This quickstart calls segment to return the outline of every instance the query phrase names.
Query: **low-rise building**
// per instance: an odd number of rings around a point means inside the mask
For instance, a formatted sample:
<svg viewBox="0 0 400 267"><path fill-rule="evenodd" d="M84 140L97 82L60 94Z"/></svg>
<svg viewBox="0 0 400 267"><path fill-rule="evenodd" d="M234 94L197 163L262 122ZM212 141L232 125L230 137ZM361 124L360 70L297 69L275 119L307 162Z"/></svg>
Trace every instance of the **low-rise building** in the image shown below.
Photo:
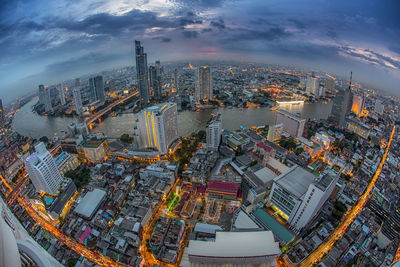
<svg viewBox="0 0 400 267"><path fill-rule="evenodd" d="M60 172L63 176L67 171L74 170L79 166L79 162L77 158L74 156L66 152L62 152L55 160L55 161Z"/></svg>
<svg viewBox="0 0 400 267"><path fill-rule="evenodd" d="M106 153L108 149L108 142L106 138L92 138L87 140L86 140L77 147L78 154L81 160L85 160L91 162L103 162L106 156Z"/></svg>
<svg viewBox="0 0 400 267"><path fill-rule="evenodd" d="M215 241L209 241L191 240L188 247L185 252L187 256L188 262L182 262L182 266L196 266L200 264L203 266L224 266L228 265L253 266L257 265L262 266L276 266L277 264L275 258L281 254L278 242L275 242L274 237L271 231L242 231L240 232L216 232L216 236Z"/></svg>

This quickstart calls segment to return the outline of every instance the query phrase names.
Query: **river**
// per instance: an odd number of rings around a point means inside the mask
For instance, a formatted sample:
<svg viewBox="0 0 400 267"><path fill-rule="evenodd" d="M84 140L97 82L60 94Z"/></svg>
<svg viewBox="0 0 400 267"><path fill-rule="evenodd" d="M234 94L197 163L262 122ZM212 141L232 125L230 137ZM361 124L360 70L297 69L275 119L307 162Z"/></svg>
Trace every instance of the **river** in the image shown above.
<svg viewBox="0 0 400 267"><path fill-rule="evenodd" d="M219 108L204 110L198 112L190 111L183 111L178 113L178 119L179 135L184 136L190 135L193 132L204 129L211 113L221 113L222 117L222 124L224 129L235 130L240 128L240 126L247 127L273 124L275 119L275 113L267 107L260 107L258 108L234 108L230 109L224 108ZM59 135L62 131L66 131L69 123L78 121L74 118L46 117L38 115L32 111L32 107L39 100L35 98L20 109L15 116L13 123L13 129L22 135L38 139L43 136L53 137ZM119 138L122 134L127 133L132 134L136 123L137 115L132 113L127 114L122 114L115 117L110 116L94 128L92 132L95 133L101 132L111 138ZM332 106L332 102L327 104L321 103L312 103L293 105L283 105L281 108L300 115L305 118L310 119L327 119L331 111Z"/></svg>

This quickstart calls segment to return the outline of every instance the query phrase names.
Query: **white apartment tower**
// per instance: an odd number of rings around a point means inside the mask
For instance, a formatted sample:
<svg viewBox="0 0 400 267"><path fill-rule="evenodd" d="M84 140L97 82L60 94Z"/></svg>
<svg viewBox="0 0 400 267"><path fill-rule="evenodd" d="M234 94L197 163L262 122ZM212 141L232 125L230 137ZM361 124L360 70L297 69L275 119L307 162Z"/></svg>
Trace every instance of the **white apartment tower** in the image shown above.
<svg viewBox="0 0 400 267"><path fill-rule="evenodd" d="M207 102L213 99L213 94L212 77L211 70L208 66L204 66L196 69L195 74L195 102L198 103L202 100Z"/></svg>
<svg viewBox="0 0 400 267"><path fill-rule="evenodd" d="M207 149L212 150L217 150L220 144L221 138L222 127L222 123L221 114L216 114L218 115L214 115L214 116L210 122L207 127L206 136Z"/></svg>
<svg viewBox="0 0 400 267"><path fill-rule="evenodd" d="M171 103L166 103L158 104L154 106L146 108L141 111L138 116L138 133L139 137L140 147L145 148L154 148L163 154L167 154L169 146L178 138L177 106L175 103Z"/></svg>
<svg viewBox="0 0 400 267"><path fill-rule="evenodd" d="M291 113L284 110L278 110L277 113L276 120L276 124L283 124L283 130L292 136L297 138L302 136L303 134L305 124L306 120L296 115Z"/></svg>
<svg viewBox="0 0 400 267"><path fill-rule="evenodd" d="M25 164L26 169L31 180L33 184L38 192L46 192L53 195L56 193L63 179L52 156L47 150L43 142L42 142L35 146L35 150L36 152L26 159Z"/></svg>
<svg viewBox="0 0 400 267"><path fill-rule="evenodd" d="M307 78L306 87L306 91L307 93L312 94L316 97L319 97L320 95L319 90L320 92L320 78L316 76L312 75L308 75Z"/></svg>
<svg viewBox="0 0 400 267"><path fill-rule="evenodd" d="M327 174L323 174L320 178L296 165L291 168L274 179L267 205L271 206L275 210L279 211L283 218L286 219L293 229L298 232L308 224L317 214L331 194L339 177Z"/></svg>

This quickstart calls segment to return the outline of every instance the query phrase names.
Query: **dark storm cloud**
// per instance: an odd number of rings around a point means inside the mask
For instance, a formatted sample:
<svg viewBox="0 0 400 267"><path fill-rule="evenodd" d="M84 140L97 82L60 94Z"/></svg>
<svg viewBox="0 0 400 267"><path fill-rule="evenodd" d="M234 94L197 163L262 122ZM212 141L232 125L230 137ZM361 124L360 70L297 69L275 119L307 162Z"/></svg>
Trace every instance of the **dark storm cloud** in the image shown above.
<svg viewBox="0 0 400 267"><path fill-rule="evenodd" d="M176 26L175 22L168 20L159 18L156 13L147 11L143 12L135 9L123 15L114 15L106 13L101 13L92 15L80 21L76 21L63 19L57 19L53 18L53 21L49 24L54 28L60 28L71 31L85 32L91 34L99 34L118 35L128 29L133 31L151 27L167 27Z"/></svg>
<svg viewBox="0 0 400 267"><path fill-rule="evenodd" d="M189 11L183 16L179 19L179 22L180 26L184 26L196 24L201 24L204 22L201 19L196 16L193 12Z"/></svg>
<svg viewBox="0 0 400 267"><path fill-rule="evenodd" d="M226 27L223 19L221 17L219 20L213 21L210 22L210 25L217 28L221 29L225 29L225 27Z"/></svg>
<svg viewBox="0 0 400 267"><path fill-rule="evenodd" d="M202 29L202 33L211 32L212 32L212 29L210 28L204 28L206 29Z"/></svg>
<svg viewBox="0 0 400 267"><path fill-rule="evenodd" d="M182 33L184 37L189 39L190 38L197 38L198 36L198 32L196 31L183 31Z"/></svg>
<svg viewBox="0 0 400 267"><path fill-rule="evenodd" d="M166 42L171 42L172 39L168 37L155 37L151 39L156 40L161 40L163 42L168 43Z"/></svg>

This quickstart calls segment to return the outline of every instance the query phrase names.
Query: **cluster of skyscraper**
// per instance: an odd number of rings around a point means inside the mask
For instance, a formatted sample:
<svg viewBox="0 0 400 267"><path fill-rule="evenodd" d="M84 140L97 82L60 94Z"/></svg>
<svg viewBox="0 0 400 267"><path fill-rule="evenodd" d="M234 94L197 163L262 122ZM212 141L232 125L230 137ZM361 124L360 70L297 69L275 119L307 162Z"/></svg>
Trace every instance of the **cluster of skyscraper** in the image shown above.
<svg viewBox="0 0 400 267"><path fill-rule="evenodd" d="M307 76L306 89L306 93L311 94L318 98L323 97L325 97L325 87L321 86L320 85L320 77L313 74Z"/></svg>
<svg viewBox="0 0 400 267"><path fill-rule="evenodd" d="M196 69L195 74L195 101L197 104L202 103L208 103L208 102L213 100L213 90L212 75L211 70L208 66L204 66Z"/></svg>
<svg viewBox="0 0 400 267"><path fill-rule="evenodd" d="M72 95L74 102L77 114L80 115L82 114L83 102L83 98L84 98L90 101L97 102L95 101L104 102L105 100L105 94L103 78L101 75L89 78L88 87L81 86L79 78L76 81L75 86L72 90ZM66 88L60 84L56 86L47 87L43 85L39 85L39 102L43 107L45 112L49 112L58 104L62 105L66 105L66 98L67 88Z"/></svg>
<svg viewBox="0 0 400 267"><path fill-rule="evenodd" d="M351 90L352 76L352 72L351 74L349 86L349 87L344 90L340 90L336 95L333 101L331 116L328 119L336 123L338 126L342 127L346 124L345 123L346 116L350 114L352 106L353 99L353 95Z"/></svg>
<svg viewBox="0 0 400 267"><path fill-rule="evenodd" d="M162 69L160 65L160 61L156 61L154 66L148 67L147 60L147 53L144 52L144 48L141 45L140 41L135 40L135 57L136 61L137 83L138 87L141 101L142 105L149 102L150 97L152 91L155 98L160 99L162 95L162 83L161 79L162 73Z"/></svg>

